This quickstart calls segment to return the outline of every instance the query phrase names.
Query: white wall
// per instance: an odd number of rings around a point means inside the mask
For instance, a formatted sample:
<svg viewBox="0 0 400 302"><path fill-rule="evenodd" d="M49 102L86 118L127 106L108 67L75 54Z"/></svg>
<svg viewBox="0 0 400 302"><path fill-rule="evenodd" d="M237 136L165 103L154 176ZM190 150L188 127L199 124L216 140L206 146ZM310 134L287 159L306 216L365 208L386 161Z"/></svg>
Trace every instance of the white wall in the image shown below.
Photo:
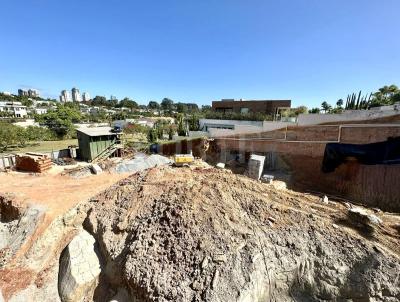
<svg viewBox="0 0 400 302"><path fill-rule="evenodd" d="M335 122L358 121L364 120L373 119L395 115L400 114L400 105L395 105L391 106L387 106L379 107L373 109L367 110L348 110L343 113L339 114L300 114L297 121L299 126Z"/></svg>
<svg viewBox="0 0 400 302"><path fill-rule="evenodd" d="M233 125L235 129L225 129L209 128L208 131L210 137L219 137L233 135L241 134L258 133L262 132L271 131L283 128L290 125L294 125L294 123L287 122L273 121L240 121L220 120L222 125ZM205 120L204 119L203 125L208 124L210 120ZM212 122L209 124L218 124L213 122L218 120L211 120Z"/></svg>
<svg viewBox="0 0 400 302"><path fill-rule="evenodd" d="M21 122L23 121L19 122L15 122L14 125L20 126L25 128L29 126L40 126L39 123L35 122L34 119L26 119L28 120Z"/></svg>
<svg viewBox="0 0 400 302"><path fill-rule="evenodd" d="M233 126L234 128L239 125L243 125L256 126L262 127L263 123L262 121L256 121L236 120L228 120L210 119L201 119L199 120L200 128L201 130L206 125L218 125L222 127L225 126Z"/></svg>

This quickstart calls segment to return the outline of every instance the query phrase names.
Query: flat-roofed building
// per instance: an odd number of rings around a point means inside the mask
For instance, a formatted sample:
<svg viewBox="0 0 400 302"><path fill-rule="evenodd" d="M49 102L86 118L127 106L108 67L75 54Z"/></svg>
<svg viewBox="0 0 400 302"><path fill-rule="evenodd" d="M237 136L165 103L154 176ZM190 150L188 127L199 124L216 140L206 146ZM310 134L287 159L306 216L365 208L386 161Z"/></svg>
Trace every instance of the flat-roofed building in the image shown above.
<svg viewBox="0 0 400 302"><path fill-rule="evenodd" d="M22 103L20 102L14 102L0 101L0 112L7 112L14 116L14 117L21 118L26 117L27 115L27 107L22 105Z"/></svg>
<svg viewBox="0 0 400 302"><path fill-rule="evenodd" d="M273 115L277 114L279 110L291 107L291 100L245 100L223 99L220 101L212 101L212 109L217 112L230 113L230 112L241 113L261 113L266 114Z"/></svg>

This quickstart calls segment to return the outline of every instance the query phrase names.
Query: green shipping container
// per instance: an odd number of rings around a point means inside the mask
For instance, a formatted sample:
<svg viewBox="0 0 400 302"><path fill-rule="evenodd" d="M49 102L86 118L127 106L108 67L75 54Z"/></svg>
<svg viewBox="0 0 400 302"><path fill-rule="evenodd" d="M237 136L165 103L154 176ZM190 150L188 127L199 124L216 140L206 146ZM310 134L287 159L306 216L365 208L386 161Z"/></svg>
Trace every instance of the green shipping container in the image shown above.
<svg viewBox="0 0 400 302"><path fill-rule="evenodd" d="M90 162L111 145L115 143L117 139L117 134L111 132L112 128L110 127L96 127L92 128L81 128L77 130L77 136L78 140L79 148L80 159L86 161Z"/></svg>

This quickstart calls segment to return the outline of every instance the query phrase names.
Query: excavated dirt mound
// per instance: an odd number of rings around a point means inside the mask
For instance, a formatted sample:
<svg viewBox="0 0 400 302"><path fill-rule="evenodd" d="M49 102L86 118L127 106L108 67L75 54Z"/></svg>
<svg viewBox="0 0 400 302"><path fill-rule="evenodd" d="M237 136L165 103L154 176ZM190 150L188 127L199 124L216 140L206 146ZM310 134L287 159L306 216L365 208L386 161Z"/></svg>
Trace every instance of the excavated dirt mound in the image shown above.
<svg viewBox="0 0 400 302"><path fill-rule="evenodd" d="M356 225L348 219L346 205L332 202L327 205L320 202L316 196L302 194L264 184L220 170L203 168L196 169L163 167L129 177L92 199L86 206L88 215L83 227L96 238L98 245L102 270L99 283L92 298L96 301L181 301L326 301L400 301L400 283L399 232L386 223L387 217L380 213L383 223L365 231L362 226Z"/></svg>

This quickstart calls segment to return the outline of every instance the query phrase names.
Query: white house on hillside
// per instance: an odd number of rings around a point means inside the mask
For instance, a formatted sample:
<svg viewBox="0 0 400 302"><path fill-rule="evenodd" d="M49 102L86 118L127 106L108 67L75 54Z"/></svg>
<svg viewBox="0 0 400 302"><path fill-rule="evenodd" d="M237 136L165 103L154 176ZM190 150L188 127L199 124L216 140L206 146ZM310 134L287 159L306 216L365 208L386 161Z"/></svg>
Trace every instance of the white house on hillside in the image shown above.
<svg viewBox="0 0 400 302"><path fill-rule="evenodd" d="M22 118L27 116L27 108L20 103L22 102L7 102L1 101L0 104L0 112L8 112L14 115L15 117Z"/></svg>

